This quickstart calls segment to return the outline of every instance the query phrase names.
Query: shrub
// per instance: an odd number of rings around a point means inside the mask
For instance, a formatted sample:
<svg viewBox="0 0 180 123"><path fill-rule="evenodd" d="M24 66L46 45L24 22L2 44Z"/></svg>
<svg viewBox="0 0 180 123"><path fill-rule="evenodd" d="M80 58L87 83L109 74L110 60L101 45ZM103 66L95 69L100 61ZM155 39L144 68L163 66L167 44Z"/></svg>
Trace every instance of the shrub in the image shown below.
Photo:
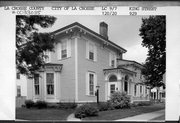
<svg viewBox="0 0 180 123"><path fill-rule="evenodd" d="M47 103L44 101L38 101L35 103L35 107L39 108L37 109L47 108Z"/></svg>
<svg viewBox="0 0 180 123"><path fill-rule="evenodd" d="M114 109L113 104L112 106L111 102L107 101L109 102L103 102L99 103L98 107L99 111L103 111L112 110Z"/></svg>
<svg viewBox="0 0 180 123"><path fill-rule="evenodd" d="M114 106L113 107L117 109L125 108L129 108L130 106L130 98L126 93L122 92L115 92L111 95L110 99L110 103Z"/></svg>
<svg viewBox="0 0 180 123"><path fill-rule="evenodd" d="M74 102L62 103L60 102L58 107L61 109L75 109L77 106L78 105Z"/></svg>
<svg viewBox="0 0 180 123"><path fill-rule="evenodd" d="M30 108L34 106L34 102L31 100L25 100L25 106L26 108Z"/></svg>
<svg viewBox="0 0 180 123"><path fill-rule="evenodd" d="M140 101L142 102L137 102L137 104L135 105L140 106L148 106L152 104L150 101Z"/></svg>
<svg viewBox="0 0 180 123"><path fill-rule="evenodd" d="M75 113L75 117L78 118L82 118L92 116L97 116L98 114L98 110L97 106L94 106L89 104L85 104L81 106L76 109Z"/></svg>

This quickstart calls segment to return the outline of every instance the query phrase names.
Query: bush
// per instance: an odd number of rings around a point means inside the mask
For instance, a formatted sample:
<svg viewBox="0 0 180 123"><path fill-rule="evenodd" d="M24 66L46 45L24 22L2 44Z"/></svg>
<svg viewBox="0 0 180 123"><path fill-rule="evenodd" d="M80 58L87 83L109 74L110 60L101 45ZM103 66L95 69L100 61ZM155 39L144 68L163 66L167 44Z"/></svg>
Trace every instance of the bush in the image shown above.
<svg viewBox="0 0 180 123"><path fill-rule="evenodd" d="M140 102L136 102L136 105L139 106L148 106L152 104L150 101L142 101Z"/></svg>
<svg viewBox="0 0 180 123"><path fill-rule="evenodd" d="M34 106L34 102L31 100L25 100L25 107L28 108L32 108Z"/></svg>
<svg viewBox="0 0 180 123"><path fill-rule="evenodd" d="M107 101L109 102L103 102L99 103L98 107L99 111L103 111L112 110L114 109L113 104L112 106L111 102Z"/></svg>
<svg viewBox="0 0 180 123"><path fill-rule="evenodd" d="M92 116L97 116L98 114L98 110L97 106L94 106L89 104L85 104L81 106L76 109L75 113L75 117L78 118L82 118Z"/></svg>
<svg viewBox="0 0 180 123"><path fill-rule="evenodd" d="M44 101L38 101L35 103L35 107L39 108L37 109L47 108L47 103Z"/></svg>
<svg viewBox="0 0 180 123"><path fill-rule="evenodd" d="M61 109L75 109L77 106L78 105L74 102L62 103L60 102L58 107Z"/></svg>
<svg viewBox="0 0 180 123"><path fill-rule="evenodd" d="M130 108L130 98L126 93L122 92L115 92L111 95L110 99L110 103L114 106L113 107L117 109L126 108Z"/></svg>

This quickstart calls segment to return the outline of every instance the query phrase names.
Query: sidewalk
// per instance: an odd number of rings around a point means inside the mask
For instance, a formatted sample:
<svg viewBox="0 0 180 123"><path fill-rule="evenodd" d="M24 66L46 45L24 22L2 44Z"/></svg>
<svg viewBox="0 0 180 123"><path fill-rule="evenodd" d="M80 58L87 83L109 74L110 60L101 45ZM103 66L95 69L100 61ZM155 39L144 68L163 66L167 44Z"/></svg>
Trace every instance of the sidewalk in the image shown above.
<svg viewBox="0 0 180 123"><path fill-rule="evenodd" d="M152 113L147 113L139 115L134 116L121 119L117 120L114 121L148 121L157 117L159 117L163 115L165 115L165 110L158 110L160 111L150 112Z"/></svg>
<svg viewBox="0 0 180 123"><path fill-rule="evenodd" d="M76 118L75 117L73 112L72 114L71 114L67 117L67 121L82 121L80 119Z"/></svg>

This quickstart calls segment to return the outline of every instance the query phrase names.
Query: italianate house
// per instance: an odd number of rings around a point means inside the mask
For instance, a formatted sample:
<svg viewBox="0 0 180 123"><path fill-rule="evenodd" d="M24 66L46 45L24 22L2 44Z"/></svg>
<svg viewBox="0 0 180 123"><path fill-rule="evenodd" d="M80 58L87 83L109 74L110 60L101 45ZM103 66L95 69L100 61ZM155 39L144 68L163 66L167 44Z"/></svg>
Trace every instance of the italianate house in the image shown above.
<svg viewBox="0 0 180 123"><path fill-rule="evenodd" d="M128 60L123 59L123 55L127 51L113 42L109 40L108 35L108 26L105 22L101 22L99 26L99 34L77 22L71 24L53 32L56 42L54 52L45 52L49 57L45 59L46 63L44 67L39 70L37 75L32 79L27 79L27 99L31 99L35 101L39 100L43 100L49 102L75 102L79 103L88 102L96 102L96 93L97 87L99 87L99 101L105 101L109 100L111 94L117 91L126 92L131 98L131 102L136 101L145 101L149 100L149 91L144 83L143 76L141 75L141 71L143 67L141 64L134 61Z"/></svg>

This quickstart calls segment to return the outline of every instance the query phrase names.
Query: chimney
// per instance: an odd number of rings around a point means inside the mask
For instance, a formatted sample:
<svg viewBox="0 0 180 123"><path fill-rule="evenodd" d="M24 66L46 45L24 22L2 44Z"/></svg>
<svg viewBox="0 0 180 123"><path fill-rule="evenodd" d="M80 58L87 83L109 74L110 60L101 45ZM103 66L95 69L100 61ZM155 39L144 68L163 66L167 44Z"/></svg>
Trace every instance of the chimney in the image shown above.
<svg viewBox="0 0 180 123"><path fill-rule="evenodd" d="M100 35L106 38L107 40L108 38L108 26L105 22L101 22L99 26L99 31Z"/></svg>

